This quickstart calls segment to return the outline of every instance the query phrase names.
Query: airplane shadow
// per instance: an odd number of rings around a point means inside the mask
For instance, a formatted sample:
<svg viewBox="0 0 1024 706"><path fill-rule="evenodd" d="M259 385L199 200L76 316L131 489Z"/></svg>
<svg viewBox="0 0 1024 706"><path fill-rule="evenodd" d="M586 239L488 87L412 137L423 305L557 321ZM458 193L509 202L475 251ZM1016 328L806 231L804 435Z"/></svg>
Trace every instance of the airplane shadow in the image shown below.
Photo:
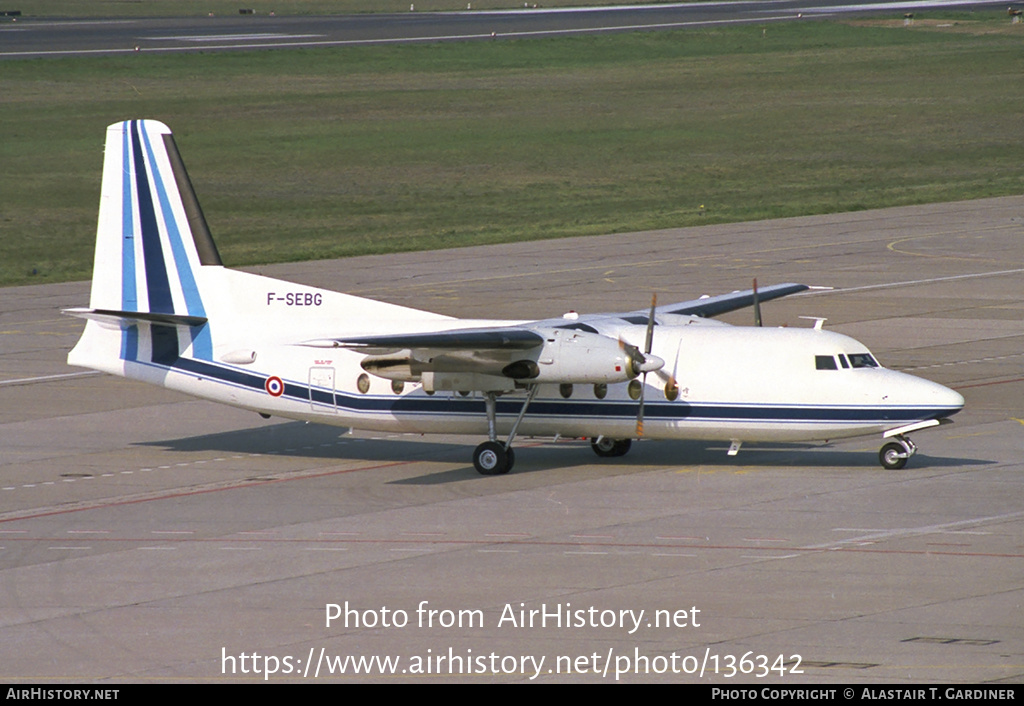
<svg viewBox="0 0 1024 706"><path fill-rule="evenodd" d="M885 473L911 472L917 470L983 466L996 463L992 460L938 457L920 450L903 471L888 471L879 466L876 451L842 449L811 443L779 443L745 444L737 456L726 456L728 444L713 442L683 441L647 441L636 443L628 455L616 458L598 458L590 449L587 440L537 440L522 437L516 445L516 464L512 474L524 474L576 467L597 467L616 474L626 472L647 472L653 468L703 466L716 470L784 469L831 470L852 468ZM396 438L369 438L348 436L345 428L298 422L285 422L248 429L140 443L136 445L183 452L215 451L221 453L240 453L373 461L435 461L447 464L467 461L462 467L391 481L395 484L431 485L485 478L476 472L469 460L475 442L467 436L467 443L440 442L437 437L409 435Z"/></svg>
<svg viewBox="0 0 1024 706"><path fill-rule="evenodd" d="M349 436L347 428L299 422L285 422L247 429L148 442L137 442L136 446L152 447L177 452L192 452L213 451L223 453L278 455L308 458L380 461L413 460L420 458L427 460L466 450L463 444L440 442L435 438L410 435L397 439L369 438Z"/></svg>
<svg viewBox="0 0 1024 706"><path fill-rule="evenodd" d="M846 450L812 443L745 444L738 456L727 456L728 444L696 441L651 441L636 443L626 456L615 458L599 458L591 452L589 441L571 440L556 442L541 442L532 448L524 439L523 446L516 449L516 465L512 472L517 474L538 472L574 466L598 467L623 472L648 472L653 469L695 467L699 466L716 471L741 471L781 469L802 469L829 472L852 469L891 474L919 470L972 467L992 465L997 462L986 459L972 459L932 456L920 450L902 471L886 470L879 464L877 451ZM394 482L415 483L415 478Z"/></svg>
<svg viewBox="0 0 1024 706"><path fill-rule="evenodd" d="M720 442L676 441L656 441L643 443L638 449L636 445L627 457L610 460L627 463L639 463L641 450L644 464L663 463L667 465L706 466L723 469L752 467L825 469L848 468L875 470L886 473L895 472L881 468L878 459L879 442L876 449L860 450L845 449L825 444L792 442L788 443L745 443L736 457L727 455L729 444ZM972 459L932 456L920 449L908 463L906 470L989 465L996 462L986 459Z"/></svg>

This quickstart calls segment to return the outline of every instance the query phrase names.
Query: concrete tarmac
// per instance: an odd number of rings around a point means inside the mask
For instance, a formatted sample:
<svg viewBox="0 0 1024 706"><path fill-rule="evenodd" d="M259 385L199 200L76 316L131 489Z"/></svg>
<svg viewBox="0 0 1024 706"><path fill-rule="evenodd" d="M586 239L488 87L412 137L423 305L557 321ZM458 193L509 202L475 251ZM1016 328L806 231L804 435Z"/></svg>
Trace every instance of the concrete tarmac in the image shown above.
<svg viewBox="0 0 1024 706"><path fill-rule="evenodd" d="M355 46L370 44L389 44L547 37L629 31L648 31L754 23L767 24L816 17L869 13L899 17L903 12L929 9L962 10L988 7L1003 8L996 0L898 0L872 4L851 0L720 0L715 2L679 3L581 8L527 8L496 11L377 13L319 16L273 16L249 15L160 18L63 19L26 17L19 21L0 23L0 60L9 59L151 53L175 53Z"/></svg>
<svg viewBox="0 0 1024 706"><path fill-rule="evenodd" d="M528 318L644 308L655 290L661 303L790 280L836 288L764 305L766 325L810 326L801 316L827 317L826 327L859 338L887 365L955 387L968 401L955 424L913 435L921 450L901 472L878 466L879 437L825 445L745 445L737 457L727 457L725 444L641 442L623 459L599 460L582 441L519 440L515 470L507 476L480 477L469 460L477 438L363 434L258 416L64 365L83 322L60 316L60 308L88 304L87 283L8 288L0 304L0 682L444 681L707 682L777 687L797 683L1020 683L1024 671L1024 196L814 217L262 267L264 274L460 316ZM728 321L749 324L751 312L736 312Z"/></svg>

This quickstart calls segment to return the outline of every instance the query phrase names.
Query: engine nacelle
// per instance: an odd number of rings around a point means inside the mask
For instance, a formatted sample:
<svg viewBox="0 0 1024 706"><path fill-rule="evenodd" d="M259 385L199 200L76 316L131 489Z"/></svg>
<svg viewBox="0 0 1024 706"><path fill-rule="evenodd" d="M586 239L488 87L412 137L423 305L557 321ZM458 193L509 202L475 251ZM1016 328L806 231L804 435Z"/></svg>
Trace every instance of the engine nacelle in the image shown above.
<svg viewBox="0 0 1024 706"><path fill-rule="evenodd" d="M664 365L664 361L654 356L645 356L632 346L600 334L571 329L550 329L544 332L546 342L539 350L512 362L502 369L502 374L513 379L538 383L618 383L633 379L642 371L656 370Z"/></svg>
<svg viewBox="0 0 1024 706"><path fill-rule="evenodd" d="M366 372L383 378L408 382L419 382L425 368L424 364L408 355L393 355L368 356L361 361L361 366Z"/></svg>
<svg viewBox="0 0 1024 706"><path fill-rule="evenodd" d="M408 382L422 382L426 388L459 390L480 389L495 390L512 389L513 383L549 383L608 384L629 381L643 372L658 370L665 362L656 356L643 354L634 346L600 334L572 329L549 329L536 331L544 336L544 344L521 353L503 352L512 361L504 364L498 356L476 355L474 351L451 351L421 360L410 349L382 355L367 355L361 362L362 368L369 373L383 378ZM465 387L485 384L491 387Z"/></svg>

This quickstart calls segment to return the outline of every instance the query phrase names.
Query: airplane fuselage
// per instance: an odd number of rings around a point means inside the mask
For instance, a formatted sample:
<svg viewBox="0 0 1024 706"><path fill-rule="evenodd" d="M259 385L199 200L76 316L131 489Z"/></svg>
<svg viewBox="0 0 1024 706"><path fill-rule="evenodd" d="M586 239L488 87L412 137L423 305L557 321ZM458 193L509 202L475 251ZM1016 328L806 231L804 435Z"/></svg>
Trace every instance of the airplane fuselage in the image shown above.
<svg viewBox="0 0 1024 706"><path fill-rule="evenodd" d="M737 327L687 316L684 324L655 326L653 353L667 362L661 374L646 375L644 437L655 439L688 439L738 441L788 441L833 439L877 433L917 421L949 417L962 407L962 397L939 384L877 366L867 347L850 337L817 329ZM400 382L364 372L364 353L337 347L304 346L281 342L275 331L286 331L288 338L315 341L340 330L332 321L333 300L347 308L377 304L364 299L292 285L292 298L310 305L284 305L288 326L276 312L263 317L260 330L227 331L201 346L194 343L179 356L156 363L146 347L153 337L145 331L121 333L124 338L135 336L136 360L120 360L114 373L159 384L188 394L274 416L369 430L480 435L488 430L482 395L467 377L466 387L429 392L421 381ZM540 436L635 438L637 414L636 383L613 384L541 384L519 433ZM497 431L505 433L517 415L525 393L509 381L510 390L497 401ZM608 327L600 333L636 345L643 341L644 326L626 324ZM350 309L344 318L360 334L393 324L382 319L352 321ZM433 317L418 320L421 327L465 326L467 321ZM405 329L418 325L408 319L402 322Z"/></svg>

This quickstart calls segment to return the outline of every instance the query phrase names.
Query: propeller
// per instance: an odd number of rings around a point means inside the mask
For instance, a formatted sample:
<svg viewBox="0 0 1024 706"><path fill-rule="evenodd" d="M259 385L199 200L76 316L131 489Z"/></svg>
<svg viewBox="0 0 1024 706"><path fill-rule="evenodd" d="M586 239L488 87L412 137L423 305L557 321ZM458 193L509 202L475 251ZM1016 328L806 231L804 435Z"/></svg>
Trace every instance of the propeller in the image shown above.
<svg viewBox="0 0 1024 706"><path fill-rule="evenodd" d="M752 291L753 297L754 325L758 327L762 327L762 319L756 278L754 278Z"/></svg>
<svg viewBox="0 0 1024 706"><path fill-rule="evenodd" d="M675 397L669 395L669 390L675 388L678 395L678 377L677 379L679 358L681 346L681 341L677 346L677 348L671 372L667 372L664 368L654 371L666 384L666 397L672 401Z"/></svg>
<svg viewBox="0 0 1024 706"><path fill-rule="evenodd" d="M641 383L636 429L637 437L643 437L643 430L644 396L645 396L647 372L652 369L657 371L665 364L661 359L651 355L655 322L656 292L652 297L646 332L643 360L645 364L638 367L643 375ZM654 367L655 361L661 364Z"/></svg>

